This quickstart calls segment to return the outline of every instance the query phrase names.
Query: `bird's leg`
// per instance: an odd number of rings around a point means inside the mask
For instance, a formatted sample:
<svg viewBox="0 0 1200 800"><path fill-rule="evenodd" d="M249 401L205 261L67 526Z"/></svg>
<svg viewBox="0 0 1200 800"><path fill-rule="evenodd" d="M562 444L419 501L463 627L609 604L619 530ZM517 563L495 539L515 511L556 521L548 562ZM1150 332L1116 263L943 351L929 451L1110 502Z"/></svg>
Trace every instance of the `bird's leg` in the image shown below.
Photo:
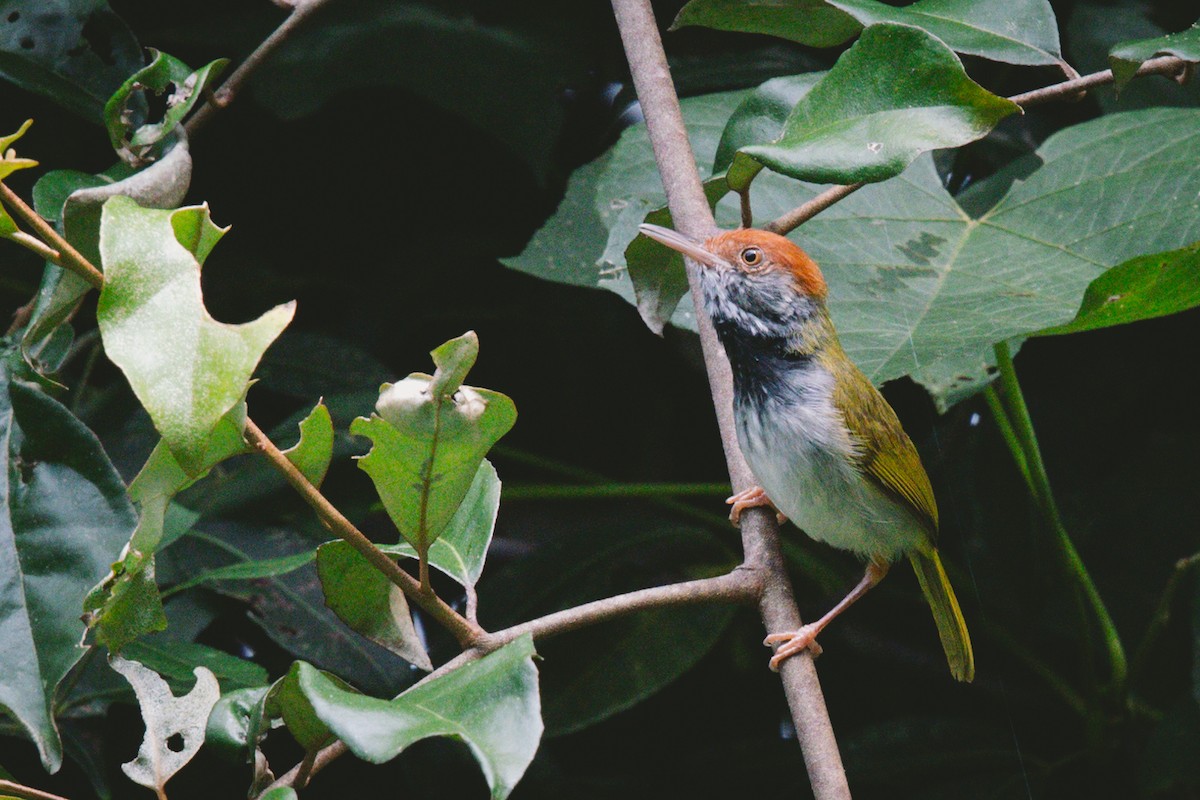
<svg viewBox="0 0 1200 800"><path fill-rule="evenodd" d="M764 645L784 642L775 652L770 662L770 669L777 671L781 662L807 648L813 649L815 655L820 655L821 649L814 639L829 623L881 581L888 571L890 565L884 561L872 560L867 566L863 578L846 596L821 618L815 622L805 625L796 631L771 634L764 639Z"/></svg>
<svg viewBox="0 0 1200 800"><path fill-rule="evenodd" d="M787 517L775 507L761 486L755 485L726 499L726 503L731 505L730 520L736 526L740 524L741 512L748 508L763 506L768 506L775 509L778 522L782 524L787 521Z"/></svg>

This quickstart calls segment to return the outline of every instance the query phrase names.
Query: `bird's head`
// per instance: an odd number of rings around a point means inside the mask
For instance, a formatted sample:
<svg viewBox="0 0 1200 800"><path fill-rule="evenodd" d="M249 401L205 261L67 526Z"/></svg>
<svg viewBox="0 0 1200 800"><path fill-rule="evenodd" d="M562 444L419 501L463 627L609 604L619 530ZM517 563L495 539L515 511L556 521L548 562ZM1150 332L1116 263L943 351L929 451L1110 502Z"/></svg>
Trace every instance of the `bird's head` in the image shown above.
<svg viewBox="0 0 1200 800"><path fill-rule="evenodd" d="M641 233L681 253L702 266L701 275L705 306L716 323L731 323L756 336L789 336L796 326L823 316L827 287L819 267L801 248L785 237L764 230L742 229L722 232L701 242L671 229L651 224L639 225Z"/></svg>

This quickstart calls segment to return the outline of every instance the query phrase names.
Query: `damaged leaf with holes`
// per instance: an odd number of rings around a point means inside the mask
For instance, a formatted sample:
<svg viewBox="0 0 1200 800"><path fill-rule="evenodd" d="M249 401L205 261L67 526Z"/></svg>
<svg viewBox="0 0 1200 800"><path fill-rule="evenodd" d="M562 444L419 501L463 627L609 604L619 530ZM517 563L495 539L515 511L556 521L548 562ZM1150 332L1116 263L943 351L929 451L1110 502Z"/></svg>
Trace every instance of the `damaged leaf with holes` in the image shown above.
<svg viewBox="0 0 1200 800"><path fill-rule="evenodd" d="M461 384L478 355L478 339L473 331L443 344L431 353L436 367L434 376L415 372L396 384L384 384L372 417L354 419L350 433L372 439L372 450L359 460L359 466L370 475L387 512L401 534L424 559L432 543L441 535L470 489L486 453L516 422L516 409L511 399L499 392Z"/></svg>
<svg viewBox="0 0 1200 800"><path fill-rule="evenodd" d="M151 48L153 59L150 64L132 75L113 94L104 105L104 121L112 145L122 160L133 166L140 166L158 159L163 148L169 146L168 138L213 85L228 64L228 59L216 59L195 72L179 59ZM146 92L165 97L166 109L160 121L152 122L147 116Z"/></svg>

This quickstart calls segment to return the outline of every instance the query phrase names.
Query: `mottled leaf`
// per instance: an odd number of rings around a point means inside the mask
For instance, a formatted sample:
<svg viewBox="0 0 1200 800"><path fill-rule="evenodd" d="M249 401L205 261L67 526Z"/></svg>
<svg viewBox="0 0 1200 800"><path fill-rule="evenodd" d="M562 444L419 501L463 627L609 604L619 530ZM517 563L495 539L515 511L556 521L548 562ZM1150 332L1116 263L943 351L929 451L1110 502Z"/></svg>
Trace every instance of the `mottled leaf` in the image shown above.
<svg viewBox="0 0 1200 800"><path fill-rule="evenodd" d="M210 712L220 695L217 679L204 667L195 668L196 683L193 689L181 698L173 696L167 684L158 674L139 663L115 656L110 659L111 666L128 680L136 694L146 728L144 739L135 760L122 764L122 769L131 780L164 796L164 786L171 777L189 762L203 744L206 723Z"/></svg>
<svg viewBox="0 0 1200 800"><path fill-rule="evenodd" d="M278 306L255 321L239 325L221 324L208 315L201 298L200 265L224 230L213 225L205 206L168 211L145 209L125 197L116 197L105 203L101 234L101 247L106 281L96 312L107 355L122 371L181 466L191 475L199 472L210 434L217 422L244 396L252 372L263 351L292 319L294 303Z"/></svg>

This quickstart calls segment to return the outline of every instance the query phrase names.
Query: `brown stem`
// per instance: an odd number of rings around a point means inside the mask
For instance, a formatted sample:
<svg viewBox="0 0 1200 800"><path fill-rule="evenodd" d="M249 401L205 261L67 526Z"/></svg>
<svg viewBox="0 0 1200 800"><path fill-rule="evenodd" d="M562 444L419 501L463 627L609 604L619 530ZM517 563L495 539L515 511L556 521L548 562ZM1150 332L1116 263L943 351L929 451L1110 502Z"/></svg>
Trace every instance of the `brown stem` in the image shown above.
<svg viewBox="0 0 1200 800"><path fill-rule="evenodd" d="M252 420L247 419L245 433L246 441L264 455L313 509L326 527L335 535L347 542L423 610L451 632L462 646L471 646L486 639L487 635L483 629L460 615L433 593L423 591L420 583L399 566L391 557L381 551L322 495Z"/></svg>
<svg viewBox="0 0 1200 800"><path fill-rule="evenodd" d="M291 12L284 20L239 66L212 95L187 121L184 126L189 137L194 136L216 112L229 106L243 89L247 81L278 47L285 43L306 19L330 0L295 0L284 7L291 7Z"/></svg>
<svg viewBox="0 0 1200 800"><path fill-rule="evenodd" d="M103 286L103 274L71 245L31 207L6 185L0 182L0 200L34 231L42 241L57 251L58 258L50 260L62 267L78 274L94 288L99 289ZM26 242L21 242L25 246L29 246Z"/></svg>
<svg viewBox="0 0 1200 800"><path fill-rule="evenodd" d="M687 235L703 239L715 230L714 220L704 195L656 23L649 0L611 0L675 226ZM850 797L840 756L811 656L807 652L783 662L780 673L806 763L812 788L817 800ZM741 528L746 564L757 570L763 580L759 608L766 629L771 632L800 628L801 622L782 559L774 514L765 509L751 509L744 515ZM699 302L696 265L687 265L705 363L734 490L739 491L755 483L738 445L733 419L731 371L708 316Z"/></svg>
<svg viewBox="0 0 1200 800"><path fill-rule="evenodd" d="M1102 70L1045 87L1009 97L1008 99L1024 108L1057 99L1075 99L1088 89L1111 83L1115 80L1111 70ZM849 185L835 185L765 226L765 230L785 235L809 219L863 186L863 182ZM1182 74L1190 67L1189 63L1172 56L1164 56L1148 60L1135 73L1136 77L1157 74L1173 75Z"/></svg>
<svg viewBox="0 0 1200 800"><path fill-rule="evenodd" d="M294 788L298 790L306 787L313 773L314 765L321 749L314 749L306 752L304 757L298 766L293 784Z"/></svg>
<svg viewBox="0 0 1200 800"><path fill-rule="evenodd" d="M781 235L785 235L824 210L866 185L862 182L845 185L834 185L765 226L764 229Z"/></svg>
<svg viewBox="0 0 1200 800"><path fill-rule="evenodd" d="M0 795L21 798L24 800L68 800L61 796L23 785L12 781L0 779Z"/></svg>

